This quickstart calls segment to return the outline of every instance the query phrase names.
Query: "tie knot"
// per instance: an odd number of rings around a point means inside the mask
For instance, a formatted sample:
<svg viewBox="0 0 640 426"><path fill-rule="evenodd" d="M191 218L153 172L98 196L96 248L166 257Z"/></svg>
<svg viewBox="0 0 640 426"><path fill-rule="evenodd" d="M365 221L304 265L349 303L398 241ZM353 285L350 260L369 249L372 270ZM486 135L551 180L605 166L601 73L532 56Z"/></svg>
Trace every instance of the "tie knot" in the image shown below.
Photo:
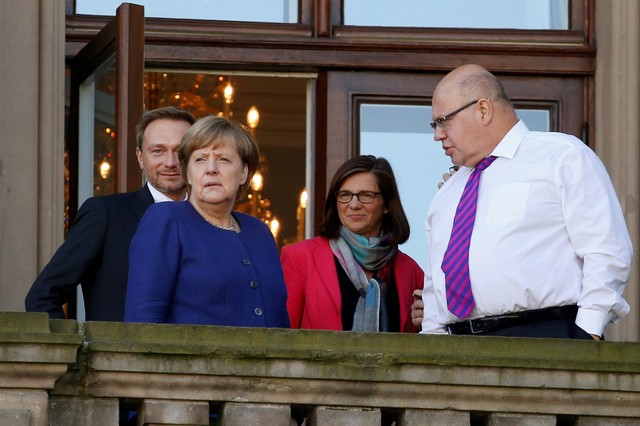
<svg viewBox="0 0 640 426"><path fill-rule="evenodd" d="M493 161L498 157L494 156L489 156L480 161L477 165L475 169L479 172L481 172L491 165Z"/></svg>

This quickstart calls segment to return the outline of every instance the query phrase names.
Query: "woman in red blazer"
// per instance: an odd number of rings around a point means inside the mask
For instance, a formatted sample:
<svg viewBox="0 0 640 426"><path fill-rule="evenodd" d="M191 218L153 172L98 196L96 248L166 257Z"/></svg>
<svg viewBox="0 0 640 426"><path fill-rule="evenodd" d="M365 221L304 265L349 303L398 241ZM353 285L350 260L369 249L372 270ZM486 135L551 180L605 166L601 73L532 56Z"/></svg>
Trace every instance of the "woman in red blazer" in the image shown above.
<svg viewBox="0 0 640 426"><path fill-rule="evenodd" d="M418 331L411 321L412 292L423 287L424 273L414 260L398 250L398 246L408 239L410 231L408 221L401 204L392 168L386 159L364 154L348 160L337 170L332 180L325 203L324 218L318 237L286 246L282 250L281 258L288 295L287 305L292 328L336 330L408 332Z"/></svg>

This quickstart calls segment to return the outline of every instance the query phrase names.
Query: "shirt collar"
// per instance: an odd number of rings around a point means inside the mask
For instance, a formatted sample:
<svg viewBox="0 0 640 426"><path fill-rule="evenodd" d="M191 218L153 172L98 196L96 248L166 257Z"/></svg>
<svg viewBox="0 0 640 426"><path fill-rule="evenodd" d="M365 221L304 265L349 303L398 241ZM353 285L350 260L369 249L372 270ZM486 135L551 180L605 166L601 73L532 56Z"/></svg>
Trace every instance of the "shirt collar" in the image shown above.
<svg viewBox="0 0 640 426"><path fill-rule="evenodd" d="M165 194L161 192L154 187L148 182L147 181L147 186L150 191L155 203L161 202L172 201L174 201L172 199ZM186 193L185 196L184 201L188 200L188 196Z"/></svg>
<svg viewBox="0 0 640 426"><path fill-rule="evenodd" d="M495 148L491 154L498 157L504 157L510 159L514 157L519 146L529 132L529 130L523 121L519 120L507 133Z"/></svg>

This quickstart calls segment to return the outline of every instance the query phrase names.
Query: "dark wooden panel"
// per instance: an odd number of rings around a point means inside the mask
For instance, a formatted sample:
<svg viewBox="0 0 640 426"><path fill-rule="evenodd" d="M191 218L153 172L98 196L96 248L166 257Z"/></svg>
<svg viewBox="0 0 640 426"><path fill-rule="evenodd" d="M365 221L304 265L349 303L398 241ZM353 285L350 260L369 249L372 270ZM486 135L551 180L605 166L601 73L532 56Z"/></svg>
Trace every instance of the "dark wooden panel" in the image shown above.
<svg viewBox="0 0 640 426"><path fill-rule="evenodd" d="M338 70L347 69L373 71L377 70L417 72L428 71L446 71L466 63L477 63L489 68L505 72L548 75L564 74L569 75L593 75L595 71L595 56L581 52L553 52L549 55L542 52L527 52L512 50L510 55L498 54L491 51L483 51L478 48L468 51L452 49L446 52L366 51L305 49L289 47L285 48L274 46L268 48L202 45L198 46L178 45L161 45L147 44L145 53L148 64L158 65L163 63L178 66L201 66L218 67L222 66L247 67L251 69L301 71Z"/></svg>
<svg viewBox="0 0 640 426"><path fill-rule="evenodd" d="M301 24L256 23L220 21L176 20L153 18L146 19L146 39L148 60L152 63L199 65L214 62L224 65L257 67L267 69L289 66L310 70L334 69L432 71L439 71L451 69L463 63L476 62L493 69L516 73L541 73L593 74L595 66L595 48L593 32L593 16L595 5L593 0L575 0L571 2L571 27L569 31L551 30L503 30L481 29L413 28L362 27L342 26L342 2L338 0L302 0L300 4ZM107 21L99 17L72 16L67 18L67 55L71 56Z"/></svg>
<svg viewBox="0 0 640 426"><path fill-rule="evenodd" d="M323 114L323 122L318 121L318 126L327 125L326 131L317 130L317 138L327 137L317 142L326 146L326 189L333 174L341 163L358 152L359 130L357 117L359 105L363 102L430 105L433 91L444 73L412 74L396 73L342 72L331 72L326 76L327 84L326 104L317 104L318 114ZM502 82L508 95L517 108L532 108L549 110L551 114L551 129L575 135L579 138L583 138L583 129L589 118L585 88L588 84L588 80L582 77L555 77L503 75L496 73Z"/></svg>
<svg viewBox="0 0 640 426"><path fill-rule="evenodd" d="M144 57L144 7L137 5L125 3L118 8L117 20L116 73L116 132L117 154L117 180L116 187L119 192L126 192L139 189L142 183L139 166L135 153L136 145L136 135L135 126L142 116L143 111Z"/></svg>

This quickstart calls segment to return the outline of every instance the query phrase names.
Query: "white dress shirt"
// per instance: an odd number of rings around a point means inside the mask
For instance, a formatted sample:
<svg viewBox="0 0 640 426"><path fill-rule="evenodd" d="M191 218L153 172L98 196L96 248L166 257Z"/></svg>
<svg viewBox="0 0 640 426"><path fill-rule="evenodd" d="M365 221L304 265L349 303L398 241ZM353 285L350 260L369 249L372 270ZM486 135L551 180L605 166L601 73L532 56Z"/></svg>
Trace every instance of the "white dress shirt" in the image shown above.
<svg viewBox="0 0 640 426"><path fill-rule="evenodd" d="M617 321L631 309L621 295L628 281L632 254L632 245L619 202L605 167L592 150L575 137L559 133L531 132L521 120L507 134L491 154L499 157L481 175L476 219L471 240L469 259L470 279L476 306L468 319L543 308L578 304L576 324L588 333L602 335L607 324ZM473 168L463 167L440 188L431 204L426 219L428 250L423 297L425 307L422 333L447 333L446 324L461 321L447 310L444 274L440 266L449 240L456 208L464 187Z"/></svg>
<svg viewBox="0 0 640 426"><path fill-rule="evenodd" d="M173 200L165 194L156 189L155 187L148 182L146 184L148 187L154 200L154 203L170 201L174 201ZM188 200L188 195L185 195L185 197L184 201Z"/></svg>

